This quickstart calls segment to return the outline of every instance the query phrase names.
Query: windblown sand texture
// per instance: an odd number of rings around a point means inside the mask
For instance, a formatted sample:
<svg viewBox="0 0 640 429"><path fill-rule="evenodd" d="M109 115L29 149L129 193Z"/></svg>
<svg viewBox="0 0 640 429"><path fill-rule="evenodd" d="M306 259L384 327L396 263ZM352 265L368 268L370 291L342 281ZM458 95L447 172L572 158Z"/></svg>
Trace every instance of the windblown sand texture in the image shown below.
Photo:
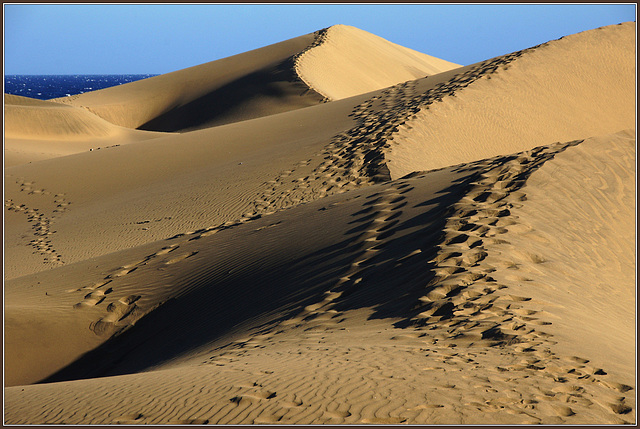
<svg viewBox="0 0 640 429"><path fill-rule="evenodd" d="M353 27L336 26L243 54L153 78L64 99L41 101L5 95L5 424L635 424L635 22L585 32L463 67L401 47Z"/></svg>

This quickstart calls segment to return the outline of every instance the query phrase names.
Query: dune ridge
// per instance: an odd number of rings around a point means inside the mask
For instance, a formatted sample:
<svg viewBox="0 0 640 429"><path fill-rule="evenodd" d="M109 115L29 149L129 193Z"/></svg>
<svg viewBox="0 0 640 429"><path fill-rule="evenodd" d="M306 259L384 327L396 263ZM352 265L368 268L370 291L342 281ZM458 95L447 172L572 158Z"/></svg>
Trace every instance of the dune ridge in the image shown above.
<svg viewBox="0 0 640 429"><path fill-rule="evenodd" d="M303 177L305 165L322 155L321 149L333 134L351 126L352 120L346 116L352 107L350 102L333 105L326 104L254 120L248 125L241 123L160 138L138 144L84 153L34 164L7 168L6 195L16 206L24 205L51 218L56 207L49 195L64 194L67 205L63 216L56 218L51 238L65 262L72 262L139 245L193 230L246 220L255 216L251 210L273 187L277 187L278 202L276 208L291 206L296 195L288 193L288 182ZM12 247L5 264L5 277L12 278L49 268L40 259L24 251L24 234L31 239L31 226L16 214L7 218L7 225L15 226L15 234L7 234L7 248ZM318 114L335 120L328 126L316 120ZM213 206L209 203L213 198L220 203ZM186 168L200 173L186 174ZM130 237L125 241L118 239L123 235ZM298 172L291 176L293 166Z"/></svg>
<svg viewBox="0 0 640 429"><path fill-rule="evenodd" d="M77 138L84 135L95 136L110 136L117 127L97 117L93 116L85 110L46 101L36 100L14 95L5 94L5 111L7 126L5 130L5 137L19 138L47 137L55 139Z"/></svg>
<svg viewBox="0 0 640 429"><path fill-rule="evenodd" d="M625 23L578 34L471 65L422 74L410 65L434 66L438 63L351 27L338 26L133 86L84 94L65 105L17 98L11 102L19 108L80 112L92 124L99 109L118 120L139 105L135 122L163 119L174 132L148 132L151 138L120 146L118 137L104 138L111 146L5 168L5 424L634 424L635 420L635 120L634 79L635 23ZM388 55L389 68L360 70L348 54L354 46ZM229 99L216 115L199 112L224 93ZM207 74L223 66L234 70L223 81ZM170 90L157 99L148 98L163 82ZM350 78L365 85L349 96Z"/></svg>
<svg viewBox="0 0 640 429"><path fill-rule="evenodd" d="M632 94L624 89L632 85L630 38L634 24L626 23L622 34L626 39L615 52L607 44L598 53L608 55L588 63L584 66L594 73L587 78L601 80L600 86L610 85L618 90L601 96L602 100L585 99L580 88L586 85L585 79L573 83L573 90L562 92L568 83L559 79L544 89L556 99L534 100L548 108L531 122L538 123L553 122L553 127L530 127L516 135L512 128L500 124L487 126L487 109L481 108L486 93L507 92L502 88L494 91L495 86L506 86L513 81L507 88L521 104L530 103L529 92L520 96L515 88L532 74L543 74L526 64L518 72L526 75L503 76L506 70L539 50L556 43L571 44L572 48L562 46L555 50L576 52L574 46L582 50L565 60L565 64L590 58L583 53L593 45L593 33L583 33L485 61L432 76L396 85L376 93L353 109L351 115L357 123L354 127L335 136L323 151L324 160L304 180L291 184L287 194L299 201L305 201L305 195L299 190L312 188L311 182L321 181L321 196L400 177L413 171L435 169L463 161L530 148L537 137L553 139L552 132L561 129L567 140L582 136L585 129L590 129L587 135L607 134L635 125L635 117L629 109L625 109L632 101ZM437 134L437 143L425 133L432 133L432 122L447 125L453 121L442 120L440 112L442 103L461 103L458 99L465 96L476 85L487 85L481 92L472 92L468 102L479 104L472 112L478 112L480 118L476 118L466 110L456 110L470 125L461 129L446 130ZM500 112L493 116L504 122L525 124L531 118L522 105L505 106L507 97L502 95L493 104ZM579 103L585 119L558 124L557 118L571 114ZM258 208L270 203L271 211L277 203L264 197L257 201ZM535 60L546 65L557 60L556 54L543 53L546 62ZM460 132L474 135L474 144L467 144L468 139L457 138ZM592 98L600 97L603 92L598 87L589 93ZM572 71L556 65L557 72L573 76ZM610 61L619 64L619 69L609 67ZM296 170L292 169L287 175L296 175ZM620 33L611 28L602 31ZM485 140L475 144L480 135ZM490 133L475 128L491 129ZM596 122L595 117L607 119ZM254 210L253 215L259 214L261 210ZM440 150L443 144L448 150ZM273 194L274 188L266 196ZM544 130L549 134L540 134Z"/></svg>
<svg viewBox="0 0 640 429"><path fill-rule="evenodd" d="M386 180L390 177L398 178L413 171L434 169L461 162L530 148L542 139L566 141L584 136L604 134L635 126L635 113L625 107L633 102L633 93L628 91L634 82L633 42L635 23L626 23L578 34L437 75L400 84L381 92L354 109L353 115L359 120L359 125L336 139L341 156L359 156L358 165L365 165L363 172L374 180ZM607 43L594 43L604 32ZM532 85L526 82L536 82L534 90L521 90ZM581 112L579 121L573 118L577 109ZM461 109L462 105L474 105L472 109ZM528 109L530 103L541 108ZM449 120L453 114L461 120ZM487 94L494 98L487 102Z"/></svg>
<svg viewBox="0 0 640 429"><path fill-rule="evenodd" d="M346 46L330 47L329 56L344 55L342 51L351 52L358 51L367 61L380 61L373 58L379 53L371 48L371 38L376 44L387 43L387 59L399 63L399 67L393 69L381 80L376 78L376 70L365 69L358 75L357 80L367 79L368 83L349 95L372 91L416 76L456 67L455 64L434 58L385 41L371 34L349 27L336 26L248 52L186 69L115 87L69 97L59 98L54 101L83 107L112 123L127 127L153 131L180 132L199 129L245 120L309 106L323 102L329 99L316 91L314 80L304 76L309 68L305 66L309 55L337 38ZM346 58L340 57L338 62L344 63ZM355 39L350 32L358 32Z"/></svg>
<svg viewBox="0 0 640 429"><path fill-rule="evenodd" d="M296 66L296 70L301 79L311 88L322 95L328 100L337 100L388 87L402 82L440 73L460 67L459 65L406 48L354 27L345 25L335 25L321 31L316 42L301 54Z"/></svg>
<svg viewBox="0 0 640 429"><path fill-rule="evenodd" d="M54 101L83 107L112 123L127 127L169 132L178 132L209 127L307 106L321 102L322 98L316 95L297 80L291 68L293 57L315 40L315 34L310 34L219 60L130 83L74 96L55 99Z"/></svg>

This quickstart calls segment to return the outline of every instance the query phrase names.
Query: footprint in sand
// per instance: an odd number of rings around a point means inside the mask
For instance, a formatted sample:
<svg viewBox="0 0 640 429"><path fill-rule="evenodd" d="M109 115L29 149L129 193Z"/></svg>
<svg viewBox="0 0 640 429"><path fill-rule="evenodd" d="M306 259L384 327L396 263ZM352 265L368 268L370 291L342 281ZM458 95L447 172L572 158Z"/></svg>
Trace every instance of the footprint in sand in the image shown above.
<svg viewBox="0 0 640 429"><path fill-rule="evenodd" d="M117 325L117 323L125 319L135 312L138 308L135 302L140 299L140 295L132 295L122 298L115 302L110 304L107 308L107 315L101 318L95 322L91 323L89 329L93 331L96 335L101 335L113 332Z"/></svg>
<svg viewBox="0 0 640 429"><path fill-rule="evenodd" d="M254 419L253 424L266 425L274 424L279 422L282 420L283 416L279 416L267 414L265 415L261 415L258 417Z"/></svg>
<svg viewBox="0 0 640 429"><path fill-rule="evenodd" d="M340 419L340 420L351 416L351 413L348 411L341 411L335 410L337 411L325 411L322 416L323 418L330 419Z"/></svg>
<svg viewBox="0 0 640 429"><path fill-rule="evenodd" d="M105 291L98 290L86 295L83 301L74 305L74 308L80 309L79 308L96 306L102 302L108 294L112 292L111 287Z"/></svg>
<svg viewBox="0 0 640 429"><path fill-rule="evenodd" d="M121 298L117 301L112 303L107 306L107 311L109 314L101 319L102 322L109 323L114 323L119 321L125 318L130 315L132 311L136 308L135 302L139 300L142 297L139 295L130 295L126 297Z"/></svg>
<svg viewBox="0 0 640 429"><path fill-rule="evenodd" d="M608 382L602 382L604 385L619 392L624 393L634 389L632 387L628 385L615 382L611 382L607 381Z"/></svg>
<svg viewBox="0 0 640 429"><path fill-rule="evenodd" d="M277 392L267 391L256 391L254 392L246 393L239 395L230 398L230 402L234 403L238 405L249 403L255 403L264 400L269 400L274 398L277 396Z"/></svg>
<svg viewBox="0 0 640 429"><path fill-rule="evenodd" d="M192 252L183 254L171 259L165 262L166 265L170 265L182 261L195 255L199 252L198 251L194 251Z"/></svg>
<svg viewBox="0 0 640 429"><path fill-rule="evenodd" d="M89 291L93 291L106 285L107 284L108 284L113 280L102 280L104 281L97 282L90 286L86 286L76 289L70 289L66 291L68 292L76 292Z"/></svg>
<svg viewBox="0 0 640 429"><path fill-rule="evenodd" d="M300 407L304 404L303 400L296 396L293 400L286 402L282 405L286 408L295 408Z"/></svg>
<svg viewBox="0 0 640 429"><path fill-rule="evenodd" d="M153 256L160 256L174 251L178 249L180 247L177 245L170 245L172 246L168 246L164 247L160 250L152 255Z"/></svg>
<svg viewBox="0 0 640 429"><path fill-rule="evenodd" d="M117 271L107 276L107 279L112 279L124 276L136 270L138 268L134 266L135 267L129 268L123 267Z"/></svg>

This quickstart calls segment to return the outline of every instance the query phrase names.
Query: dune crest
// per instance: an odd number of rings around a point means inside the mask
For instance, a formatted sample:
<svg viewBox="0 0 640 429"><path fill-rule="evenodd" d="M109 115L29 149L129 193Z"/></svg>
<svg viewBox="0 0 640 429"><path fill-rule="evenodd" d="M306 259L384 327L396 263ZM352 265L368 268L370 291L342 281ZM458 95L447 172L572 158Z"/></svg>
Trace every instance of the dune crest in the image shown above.
<svg viewBox="0 0 640 429"><path fill-rule="evenodd" d="M317 45L303 54L297 64L297 72L309 87L331 100L337 100L385 88L396 84L460 67L456 64L421 53L390 42L380 37L354 27L345 25L335 25L324 30Z"/></svg>
<svg viewBox="0 0 640 429"><path fill-rule="evenodd" d="M316 34L309 34L244 53L181 70L118 86L54 100L58 102L83 107L108 121L125 127L168 132L181 132L264 116L316 104L322 101L322 97L309 90L297 77L293 71L293 57L314 41Z"/></svg>
<svg viewBox="0 0 640 429"><path fill-rule="evenodd" d="M317 104L329 99L342 98L383 88L393 84L457 67L457 65L393 44L381 38L352 27L336 26L327 29L241 54L182 70L114 87L70 97L58 98L57 102L83 107L108 121L125 127L168 132L181 132L205 128L270 115ZM345 70L352 74L353 78L346 78Z"/></svg>

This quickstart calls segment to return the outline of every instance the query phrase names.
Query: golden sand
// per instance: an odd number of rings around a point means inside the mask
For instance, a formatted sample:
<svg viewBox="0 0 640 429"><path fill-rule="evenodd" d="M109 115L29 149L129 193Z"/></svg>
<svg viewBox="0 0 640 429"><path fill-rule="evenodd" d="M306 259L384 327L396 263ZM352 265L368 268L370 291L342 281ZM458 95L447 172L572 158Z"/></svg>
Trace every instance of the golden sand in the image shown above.
<svg viewBox="0 0 640 429"><path fill-rule="evenodd" d="M46 102L5 95L5 424L598 424L635 422L635 22L578 33L538 46L464 67L408 49L352 27L337 26L232 57L121 86Z"/></svg>

